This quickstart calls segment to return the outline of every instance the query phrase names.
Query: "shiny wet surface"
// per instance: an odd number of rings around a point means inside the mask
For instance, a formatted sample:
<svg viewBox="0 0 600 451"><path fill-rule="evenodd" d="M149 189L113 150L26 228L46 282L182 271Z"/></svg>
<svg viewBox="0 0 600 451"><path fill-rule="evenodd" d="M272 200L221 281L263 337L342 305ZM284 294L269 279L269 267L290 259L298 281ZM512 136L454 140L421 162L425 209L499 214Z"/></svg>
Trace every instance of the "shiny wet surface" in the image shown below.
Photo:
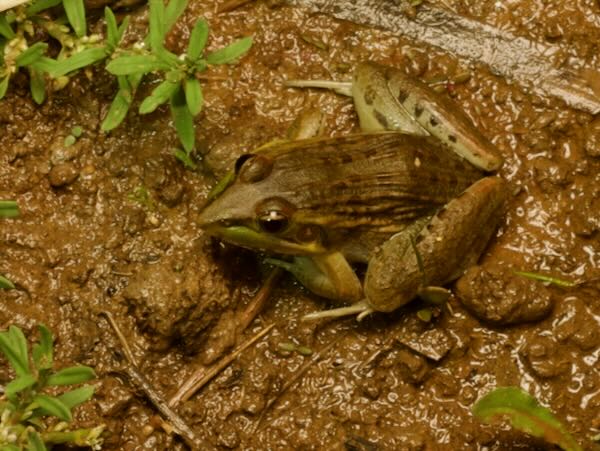
<svg viewBox="0 0 600 451"><path fill-rule="evenodd" d="M197 118L197 146L205 161L198 173L187 171L169 153L176 144L166 108L141 118L131 115L125 125L107 137L98 128L114 89L98 72L92 84L83 78L40 108L30 103L25 80L0 105L0 199L18 199L23 216L0 223L0 272L16 282L17 290L0 292L0 325L19 324L31 337L38 322L45 322L57 336L57 360L63 367L75 362L94 366L100 379L94 400L75 417L83 425L106 423L110 432L105 449L181 449L184 445L161 431L148 404L118 376L117 339L99 312L110 311L124 330L144 373L167 399L194 368L209 364L272 321L278 324L269 337L247 351L197 395L178 409L199 436L212 446L229 449L447 449L543 449L543 444L505 427L483 426L469 414L472 403L496 386L517 385L535 395L561 418L579 442L593 449L589 439L600 429L600 263L598 233L600 226L600 125L591 114L566 107L560 100L530 94L481 68L475 69L435 48L383 31L358 26L299 9L256 2L227 14L215 15L215 2L192 2L168 43L179 52L196 18L205 15L212 26L210 48L218 48L237 37L253 34L256 42L248 57L235 66L219 66L213 74L227 78L204 83L206 110ZM281 81L291 78L349 79L353 64L368 59L397 67L442 87L501 150L507 161L499 174L509 181L512 195L503 225L482 259L482 269L458 295L471 296L466 302L456 297L427 324L417 318L418 302L389 315L377 315L359 324L351 320L301 324L298 317L329 306L287 279L277 288L267 309L242 337L235 330L236 320L263 277L264 269L252 253L210 241L198 228L195 220L215 179L241 153L282 135L301 111L319 107L326 115L326 134L337 135L358 130L350 100L322 91L303 91L285 88ZM595 67L600 8L591 0L550 6L523 0L500 6L495 2L444 2L457 12L540 42L547 42ZM280 393L286 382L312 357L282 351L279 344L290 342L317 350L336 343L290 388ZM576 288L539 287L539 282L515 280L513 270L533 271L584 283ZM76 124L85 130L77 145L64 149L63 139ZM0 366L0 385L11 379L5 361Z"/></svg>

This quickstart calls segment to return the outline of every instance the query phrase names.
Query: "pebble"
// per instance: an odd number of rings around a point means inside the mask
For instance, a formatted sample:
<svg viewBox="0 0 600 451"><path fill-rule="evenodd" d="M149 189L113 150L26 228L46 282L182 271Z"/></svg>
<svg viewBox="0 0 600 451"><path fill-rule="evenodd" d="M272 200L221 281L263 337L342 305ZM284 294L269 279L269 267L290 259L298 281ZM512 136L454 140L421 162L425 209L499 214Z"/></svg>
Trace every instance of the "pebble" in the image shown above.
<svg viewBox="0 0 600 451"><path fill-rule="evenodd" d="M61 163L52 167L48 175L49 181L51 186L55 188L63 187L72 183L78 178L79 172L73 164L69 163Z"/></svg>

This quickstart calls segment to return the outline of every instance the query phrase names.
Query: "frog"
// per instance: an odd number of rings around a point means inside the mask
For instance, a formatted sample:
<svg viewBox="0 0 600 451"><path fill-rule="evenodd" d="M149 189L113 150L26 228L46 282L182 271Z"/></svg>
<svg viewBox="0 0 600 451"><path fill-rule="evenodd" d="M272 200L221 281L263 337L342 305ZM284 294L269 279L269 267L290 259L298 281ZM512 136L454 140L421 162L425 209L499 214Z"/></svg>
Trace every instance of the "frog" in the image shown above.
<svg viewBox="0 0 600 451"><path fill-rule="evenodd" d="M238 157L234 168L212 192L199 217L199 225L210 235L230 243L271 255L266 261L290 272L307 290L344 306L307 315L304 320L355 314L361 319L374 312L392 312L417 297L432 300L447 296L444 286L456 279L477 262L501 222L508 195L507 183L494 173L504 164L501 153L474 125L465 113L447 97L440 95L423 82L405 75L401 70L371 62L359 63L350 82L307 80L289 82L289 86L327 88L353 98L362 132L336 137L315 137L291 141L279 141ZM363 280L355 268L365 265L366 269Z"/></svg>

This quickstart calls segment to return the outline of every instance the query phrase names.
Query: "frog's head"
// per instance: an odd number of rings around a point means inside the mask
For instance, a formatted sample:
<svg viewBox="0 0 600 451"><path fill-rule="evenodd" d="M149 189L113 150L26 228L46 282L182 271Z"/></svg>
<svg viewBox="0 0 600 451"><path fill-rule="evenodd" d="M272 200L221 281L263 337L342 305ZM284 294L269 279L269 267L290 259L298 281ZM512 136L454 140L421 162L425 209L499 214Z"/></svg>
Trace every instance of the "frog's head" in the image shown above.
<svg viewBox="0 0 600 451"><path fill-rule="evenodd" d="M321 253L325 251L321 241L321 230L318 225L302 223L296 204L294 193L283 189L279 177L271 177L273 169L273 158L262 154L246 154L237 159L234 170L225 176L209 194L207 206L201 211L199 225L210 234L233 244L252 249L262 250L268 252L295 255L309 255Z"/></svg>

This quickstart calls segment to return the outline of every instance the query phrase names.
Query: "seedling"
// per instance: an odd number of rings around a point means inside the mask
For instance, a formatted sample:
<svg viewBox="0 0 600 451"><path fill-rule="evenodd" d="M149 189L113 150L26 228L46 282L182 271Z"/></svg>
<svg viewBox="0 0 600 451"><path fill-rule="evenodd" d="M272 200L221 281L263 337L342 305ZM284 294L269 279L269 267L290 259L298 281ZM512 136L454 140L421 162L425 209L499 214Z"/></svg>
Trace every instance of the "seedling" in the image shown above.
<svg viewBox="0 0 600 451"><path fill-rule="evenodd" d="M583 450L560 421L556 419L550 410L540 405L536 399L527 393L516 387L501 387L492 391L476 402L472 409L473 414L482 421L490 423L498 417L507 417L514 428L543 439L550 443L557 445L566 451L583 451Z"/></svg>
<svg viewBox="0 0 600 451"><path fill-rule="evenodd" d="M43 325L39 325L40 341L33 345L30 359L26 339L21 329L12 325L8 331L0 332L0 349L15 372L16 378L7 384L4 389L4 397L0 397L0 450L5 451L17 451L25 449L37 451L42 451L50 448L54 445L66 443L100 449L102 442L101 434L105 426L84 429L68 430L68 424L72 419L72 409L90 399L95 389L88 385L68 391L58 396L48 394L46 388L78 384L93 379L95 375L91 367L83 366L74 366L53 372L53 338L51 332Z"/></svg>
<svg viewBox="0 0 600 451"><path fill-rule="evenodd" d="M147 114L156 110L159 106L168 102L174 125L183 148L175 150L175 156L190 168L196 167L190 156L195 144L195 132L193 119L202 109L204 101L202 89L196 74L206 71L210 65L216 65L232 63L247 52L252 44L252 38L246 37L234 42L226 47L205 55L204 50L208 39L209 29L207 22L203 19L197 21L191 33L186 53L177 55L166 49L164 45L166 35L185 8L188 0L172 0L165 6L162 0L150 0L149 34L143 46L135 46L119 53L107 66L108 71L118 76L121 88L102 126L104 130L109 130L118 124L124 109L129 107L135 88L143 76L149 73L154 73L160 77L160 81L151 94L142 101L139 108L139 114Z"/></svg>
<svg viewBox="0 0 600 451"><path fill-rule="evenodd" d="M531 272L519 271L513 271L518 275L529 279L543 282L549 285L555 285L564 288L569 288L573 287L577 285L577 283L561 279L554 277L536 273Z"/></svg>
<svg viewBox="0 0 600 451"><path fill-rule="evenodd" d="M0 218L13 218L18 216L20 212L16 201L8 200L0 200ZM4 276L0 275L0 289L13 289L14 285L11 281Z"/></svg>
<svg viewBox="0 0 600 451"><path fill-rule="evenodd" d="M209 32L208 23L203 18L197 21L192 31L186 52L178 56L164 47L165 37L187 6L187 0L172 0L165 6L162 0L150 0L149 34L143 41L134 43L130 48L121 48L121 41L128 25L128 17L119 26L112 11L105 7L106 37L88 34L83 0L35 0L28 4L0 14L0 100L6 94L10 79L21 69L28 70L32 97L38 103L43 103L48 89L57 90L63 88L77 71L109 58L106 69L117 77L118 91L101 126L103 131L113 130L124 120L131 106L137 90L145 75L153 73L160 79L159 83L149 96L143 100L139 108L139 114L148 114L168 101L176 132L183 148L174 150L175 155L187 168L196 168L191 156L195 143L194 117L202 110L204 100L198 74L207 70L209 66L232 63L247 52L252 44L252 38L246 37L212 53L204 54ZM49 41L58 43L60 49L55 59L48 57ZM48 10L62 4L64 16L53 17ZM66 138L65 145L72 145L77 137L74 133ZM39 34L47 36L47 42L39 40Z"/></svg>

